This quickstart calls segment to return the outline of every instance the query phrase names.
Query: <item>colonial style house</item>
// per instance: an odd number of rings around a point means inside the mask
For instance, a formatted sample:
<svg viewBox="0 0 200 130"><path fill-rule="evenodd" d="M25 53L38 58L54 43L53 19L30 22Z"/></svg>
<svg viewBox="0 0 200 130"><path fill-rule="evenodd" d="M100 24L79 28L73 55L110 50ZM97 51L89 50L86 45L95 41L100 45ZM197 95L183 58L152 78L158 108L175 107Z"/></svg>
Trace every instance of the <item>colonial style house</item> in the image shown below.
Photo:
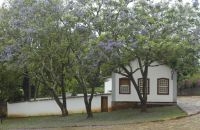
<svg viewBox="0 0 200 130"><path fill-rule="evenodd" d="M147 100L148 104L152 104L167 105L176 104L177 98L177 75L175 71L169 67L165 65L160 65L159 66L157 62L155 62L151 65L155 67L149 67L148 76L147 96ZM139 98L134 86L128 78L116 73L112 73L112 109L116 109L120 107L131 107L139 104L140 102ZM140 71L136 71L133 75L136 81L140 88L141 93L142 91L142 84L143 86L142 77ZM137 61L132 61L131 64L133 68L138 68L139 66Z"/></svg>

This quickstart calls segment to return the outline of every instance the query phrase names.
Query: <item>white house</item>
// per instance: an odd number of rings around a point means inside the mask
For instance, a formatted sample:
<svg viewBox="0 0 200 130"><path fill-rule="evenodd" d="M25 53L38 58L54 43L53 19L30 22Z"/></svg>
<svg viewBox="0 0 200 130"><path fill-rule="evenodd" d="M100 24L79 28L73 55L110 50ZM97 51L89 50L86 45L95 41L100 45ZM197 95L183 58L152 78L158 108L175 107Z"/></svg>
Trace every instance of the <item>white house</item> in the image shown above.
<svg viewBox="0 0 200 130"><path fill-rule="evenodd" d="M111 93L112 91L112 78L107 78L104 83L104 93Z"/></svg>
<svg viewBox="0 0 200 130"><path fill-rule="evenodd" d="M155 67L149 67L148 76L147 100L148 104L164 104L162 105L168 104L166 105L172 104L176 104L177 98L177 75L175 71L174 71L169 67L165 65L164 65L154 66L158 64L159 63L155 62L151 64ZM136 91L133 85L129 79L119 74L113 72L112 77L112 109L117 109L120 107L132 107L138 104L140 101ZM142 77L140 71L136 71L133 75L137 83L141 88L142 86ZM134 62L131 62L132 67L136 68L140 67L139 66L137 61L132 61Z"/></svg>

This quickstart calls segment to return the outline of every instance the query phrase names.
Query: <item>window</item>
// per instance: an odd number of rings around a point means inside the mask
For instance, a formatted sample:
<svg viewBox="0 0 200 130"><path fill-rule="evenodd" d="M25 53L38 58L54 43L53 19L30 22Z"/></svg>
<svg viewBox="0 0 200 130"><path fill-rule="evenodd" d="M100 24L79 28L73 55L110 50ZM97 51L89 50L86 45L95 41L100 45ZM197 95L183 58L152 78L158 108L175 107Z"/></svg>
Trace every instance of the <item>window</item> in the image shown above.
<svg viewBox="0 0 200 130"><path fill-rule="evenodd" d="M143 78L139 78L138 80L138 84L140 92L143 93ZM149 93L149 79L147 79L147 88L146 91L148 95Z"/></svg>
<svg viewBox="0 0 200 130"><path fill-rule="evenodd" d="M122 94L130 94L130 80L127 78L120 78L119 81L119 93Z"/></svg>
<svg viewBox="0 0 200 130"><path fill-rule="evenodd" d="M157 79L157 93L160 95L168 95L169 93L169 79L165 78L159 78L161 79Z"/></svg>

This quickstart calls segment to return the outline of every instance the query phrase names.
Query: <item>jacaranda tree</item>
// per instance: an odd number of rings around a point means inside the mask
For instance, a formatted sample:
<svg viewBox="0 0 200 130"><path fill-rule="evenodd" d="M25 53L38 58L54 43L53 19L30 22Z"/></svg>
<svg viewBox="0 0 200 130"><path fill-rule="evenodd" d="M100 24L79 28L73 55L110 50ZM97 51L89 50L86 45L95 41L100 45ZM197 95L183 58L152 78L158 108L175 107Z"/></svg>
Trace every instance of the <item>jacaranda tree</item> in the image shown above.
<svg viewBox="0 0 200 130"><path fill-rule="evenodd" d="M153 67L162 64L166 64L173 68L173 71L181 72L180 65L186 65L191 66L198 65L198 53L196 53L196 46L190 43L190 39L191 33L188 31L194 27L195 27L194 21L198 22L196 18L197 16L194 10L190 5L186 5L181 2L177 1L176 4L172 4L169 2L162 2L158 3L151 1L140 0L140 1L129 2L125 1L109 1L106 8L107 14L104 19L107 24L105 34L102 34L102 39L99 45L102 49L105 54L105 58L109 64L107 67L114 72L118 73L130 79L137 93L141 103L142 111L146 111L147 95L147 83L148 71L149 67ZM143 78L143 88L141 92L135 78L133 74L138 71L141 73L141 77ZM135 59L138 63L138 67L131 64ZM151 65L156 62L158 62L157 64Z"/></svg>

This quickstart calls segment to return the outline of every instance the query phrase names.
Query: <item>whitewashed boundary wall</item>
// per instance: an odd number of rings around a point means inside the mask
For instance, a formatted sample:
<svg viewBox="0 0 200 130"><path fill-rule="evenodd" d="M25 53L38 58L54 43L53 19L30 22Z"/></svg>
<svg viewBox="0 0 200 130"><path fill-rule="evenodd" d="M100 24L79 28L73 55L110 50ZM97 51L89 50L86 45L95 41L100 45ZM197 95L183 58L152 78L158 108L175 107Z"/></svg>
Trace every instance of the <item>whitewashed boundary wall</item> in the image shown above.
<svg viewBox="0 0 200 130"><path fill-rule="evenodd" d="M34 116L38 116L57 115L61 115L61 111L60 109L54 100L40 100L38 101L23 102L15 103L8 103L7 106L7 113L8 117L22 117ZM85 107L84 100L83 96L79 96L75 97L68 97L67 100L67 108L69 112L69 114L76 113L84 113L86 112ZM108 111L112 110L111 109L111 103L112 99L111 98L111 94L107 94L105 95L95 95L92 102L92 111L95 112L101 112L101 97L103 96L107 96L108 98Z"/></svg>

